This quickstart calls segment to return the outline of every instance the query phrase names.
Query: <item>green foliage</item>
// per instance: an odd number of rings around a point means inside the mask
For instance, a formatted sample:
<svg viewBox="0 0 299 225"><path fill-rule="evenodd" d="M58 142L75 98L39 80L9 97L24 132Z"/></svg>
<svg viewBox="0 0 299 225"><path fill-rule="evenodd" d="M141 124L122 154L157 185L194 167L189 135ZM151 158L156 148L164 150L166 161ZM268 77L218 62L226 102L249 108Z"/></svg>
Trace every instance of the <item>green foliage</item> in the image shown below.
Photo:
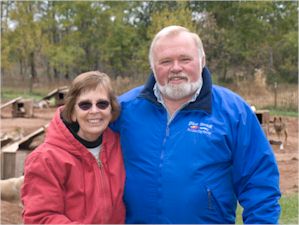
<svg viewBox="0 0 299 225"><path fill-rule="evenodd" d="M298 32L296 31L291 31L282 36L281 40L278 45L276 49L280 52L279 56L274 62L278 64L278 68L277 71L281 80L286 80L293 83L297 83L298 81L298 64L297 66L298 60Z"/></svg>
<svg viewBox="0 0 299 225"><path fill-rule="evenodd" d="M131 71L129 69L133 62L132 59L135 51L135 47L138 46L138 42L136 33L136 29L129 23L124 21L126 14L126 4L117 2L110 2L110 8L108 12L111 18L113 18L110 22L110 27L105 35L105 39L102 46L102 61L105 65L105 70L113 75L113 77L122 76L126 76L130 75Z"/></svg>
<svg viewBox="0 0 299 225"><path fill-rule="evenodd" d="M166 7L161 10L157 11L155 11L152 15L151 25L149 26L147 34L150 39L152 39L156 33L162 29L164 27L171 25L178 25L186 27L192 31L194 32L196 29L195 24L192 20L192 12L188 7L188 5L184 2L178 2L176 6L170 7ZM168 4L173 4L173 2L169 2Z"/></svg>
<svg viewBox="0 0 299 225"><path fill-rule="evenodd" d="M244 74L245 79L250 79L255 68L263 69L268 76L269 81L280 81L294 83L298 83L298 24L297 13L298 3L294 1L267 1L261 2L239 1L115 1L1 1L1 36L1 67L2 73L11 74L18 70L20 75L28 77L47 76L51 79L70 79L79 73L89 70L102 70L114 77L125 76L144 80L150 70L148 60L148 50L152 37L164 26L175 24L185 26L199 34L203 42L207 58L207 64L219 81L233 79L236 73L240 72Z"/></svg>

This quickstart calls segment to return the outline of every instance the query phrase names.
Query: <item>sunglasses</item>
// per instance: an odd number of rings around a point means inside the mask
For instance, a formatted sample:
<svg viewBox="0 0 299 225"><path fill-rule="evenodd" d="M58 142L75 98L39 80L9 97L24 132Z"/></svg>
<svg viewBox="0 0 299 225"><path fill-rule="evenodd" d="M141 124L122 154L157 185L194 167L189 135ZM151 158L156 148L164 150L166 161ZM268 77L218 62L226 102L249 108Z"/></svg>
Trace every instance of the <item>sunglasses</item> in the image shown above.
<svg viewBox="0 0 299 225"><path fill-rule="evenodd" d="M106 100L100 100L96 103L96 107L101 110L104 110L108 108L110 104L110 102ZM80 109L85 111L89 110L92 106L93 104L89 101L82 101L78 103L78 105Z"/></svg>

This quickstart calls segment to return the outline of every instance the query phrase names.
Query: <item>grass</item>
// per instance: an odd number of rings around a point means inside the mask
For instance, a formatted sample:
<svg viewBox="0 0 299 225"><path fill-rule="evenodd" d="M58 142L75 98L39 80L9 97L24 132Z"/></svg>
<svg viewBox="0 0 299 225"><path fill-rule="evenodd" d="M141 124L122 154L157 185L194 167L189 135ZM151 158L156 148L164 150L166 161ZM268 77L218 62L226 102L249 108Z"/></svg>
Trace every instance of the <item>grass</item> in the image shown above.
<svg viewBox="0 0 299 225"><path fill-rule="evenodd" d="M288 196L282 196L282 197L280 201L281 207L281 211L280 224L298 224L298 193L293 194Z"/></svg>
<svg viewBox="0 0 299 225"><path fill-rule="evenodd" d="M281 210L280 220L279 223L282 224L298 224L298 193L294 193L294 194L283 196L282 196L280 200ZM238 204L237 211L236 220L236 224L243 224L242 218L242 214L243 210L241 206L239 205Z"/></svg>
<svg viewBox="0 0 299 225"><path fill-rule="evenodd" d="M290 109L279 108L275 108L270 106L271 107L266 108L270 110L270 115L272 116L276 115L277 116L285 116L294 117L298 117L298 110Z"/></svg>
<svg viewBox="0 0 299 225"><path fill-rule="evenodd" d="M10 100L18 97L21 96L24 98L30 98L36 100L40 100L49 92L40 90L39 91L35 91L31 94L26 90L18 89L6 88L2 87L1 90L1 99L4 100Z"/></svg>
<svg viewBox="0 0 299 225"><path fill-rule="evenodd" d="M33 99L37 101L42 99L42 98L48 94L49 90L41 89L35 89L32 94L29 94L28 90L26 90L19 88L14 88L2 87L1 92L1 97L2 101L5 100L7 101L18 97L21 96L24 98L29 98ZM273 106L269 106L264 109L266 109L270 110L270 115L273 116L283 116L298 117L298 109L292 108L287 109L282 107L276 108Z"/></svg>

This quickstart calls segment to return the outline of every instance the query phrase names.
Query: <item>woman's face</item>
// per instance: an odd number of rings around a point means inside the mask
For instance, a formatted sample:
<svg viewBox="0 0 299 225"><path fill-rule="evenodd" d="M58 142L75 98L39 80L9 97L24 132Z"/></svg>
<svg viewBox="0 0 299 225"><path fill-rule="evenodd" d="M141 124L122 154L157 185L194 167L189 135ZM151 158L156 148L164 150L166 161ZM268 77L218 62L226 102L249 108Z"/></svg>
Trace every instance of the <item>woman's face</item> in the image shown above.
<svg viewBox="0 0 299 225"><path fill-rule="evenodd" d="M78 122L80 129L79 127L78 135L82 138L88 141L95 141L103 132L107 127L112 117L111 112L111 105L109 99L108 94L106 90L99 85L95 90L89 90L82 93L78 97L74 108L74 112L72 116L72 120Z"/></svg>

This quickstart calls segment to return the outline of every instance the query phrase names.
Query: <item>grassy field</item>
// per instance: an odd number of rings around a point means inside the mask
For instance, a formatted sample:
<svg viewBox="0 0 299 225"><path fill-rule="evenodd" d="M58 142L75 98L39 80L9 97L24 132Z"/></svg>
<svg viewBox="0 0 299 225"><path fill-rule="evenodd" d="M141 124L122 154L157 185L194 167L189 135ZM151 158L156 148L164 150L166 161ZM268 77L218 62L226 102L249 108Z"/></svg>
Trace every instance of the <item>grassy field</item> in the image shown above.
<svg viewBox="0 0 299 225"><path fill-rule="evenodd" d="M24 98L30 98L35 100L39 100L47 94L46 92L40 91L36 92L36 90L34 93L30 94L26 91L19 90L11 88L2 87L1 94L1 100L7 101L18 97L21 96Z"/></svg>
<svg viewBox="0 0 299 225"><path fill-rule="evenodd" d="M254 105L258 109L268 109L274 112L275 115L290 116L298 116L298 84L279 83L276 88L270 84L260 85L264 82L241 81L243 82L219 83L219 85L226 87L237 93L247 101L250 105ZM14 95L27 97L29 91L28 80L23 77L17 77L19 76L11 77L2 77L1 92L1 99L6 100L10 96ZM40 77L39 82L34 84L32 89L33 97L37 97L39 99L54 89L63 86L69 86L72 80L55 80L49 81L44 77ZM144 84L147 78L134 80L132 77L122 77L118 76L117 78L112 80L112 83L115 91L118 95L139 85ZM291 113L296 111L296 114Z"/></svg>
<svg viewBox="0 0 299 225"><path fill-rule="evenodd" d="M298 224L298 193L295 193L290 195L284 196L282 196L280 200L281 210L281 214L279 223L282 224ZM237 212L237 216L236 223L239 224L243 224L242 219L242 207L238 205Z"/></svg>
<svg viewBox="0 0 299 225"><path fill-rule="evenodd" d="M28 90L24 90L23 88L2 87L1 92L1 101L7 101L18 97L21 96L24 98L31 98L36 101L40 100L49 93L53 89L37 88L35 89L32 94L29 94ZM297 106L293 104L292 107L276 107L276 108L272 105L267 106L269 107L262 106L258 108L264 109L266 109L270 110L270 115L285 116L299 117L298 116L298 110ZM117 84L116 86L121 86L121 84ZM258 104L254 104L252 105L257 105L258 107ZM260 102L260 100L257 101Z"/></svg>

